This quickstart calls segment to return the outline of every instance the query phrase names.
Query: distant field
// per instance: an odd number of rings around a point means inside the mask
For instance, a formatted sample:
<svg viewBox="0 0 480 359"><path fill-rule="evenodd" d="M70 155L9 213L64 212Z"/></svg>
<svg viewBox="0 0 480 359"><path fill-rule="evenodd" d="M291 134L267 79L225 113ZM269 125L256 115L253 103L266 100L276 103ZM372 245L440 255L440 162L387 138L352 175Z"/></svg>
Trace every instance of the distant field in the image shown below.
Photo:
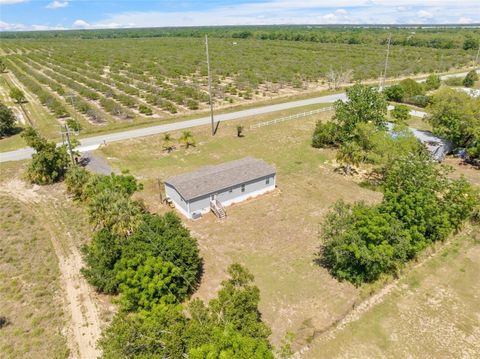
<svg viewBox="0 0 480 359"><path fill-rule="evenodd" d="M58 262L50 241L49 234L41 220L36 215L34 209L29 207L10 196L0 193L0 214L1 218L0 233L0 316L6 317L8 323L0 329L0 357L5 358L67 358L69 354L64 333L66 326L64 316L60 284Z"/></svg>
<svg viewBox="0 0 480 359"><path fill-rule="evenodd" d="M151 34L139 31L136 38L128 38L130 32L117 31L113 35L108 31L58 33L58 38L49 33L32 35L36 39L20 38L10 39L6 34L0 45L0 51L9 71L2 86L2 94L8 93L8 85L20 87L27 93L28 103L24 105L32 120L49 138L58 138L58 124L71 117L80 123L85 133L171 118L175 116L187 116L208 110L209 106L204 40L198 33L179 33L177 37L144 37ZM352 72L339 83L347 84L357 80L377 81L383 69L386 48L384 44L388 35L385 31L366 30L345 32L325 29L315 32L308 29L296 29L284 34L275 29L268 38L260 32L249 34L211 31L210 50L213 79L214 105L217 110L239 105L325 90L329 87L329 73L333 70L336 74ZM475 54L470 50L463 50L461 44L466 36L475 35L474 29L433 32L426 31L414 36L409 31L396 29L394 37L388 73L390 78L433 72L444 72L469 65ZM1 150L18 147L18 140L2 140ZM13 36L28 37L28 33Z"/></svg>

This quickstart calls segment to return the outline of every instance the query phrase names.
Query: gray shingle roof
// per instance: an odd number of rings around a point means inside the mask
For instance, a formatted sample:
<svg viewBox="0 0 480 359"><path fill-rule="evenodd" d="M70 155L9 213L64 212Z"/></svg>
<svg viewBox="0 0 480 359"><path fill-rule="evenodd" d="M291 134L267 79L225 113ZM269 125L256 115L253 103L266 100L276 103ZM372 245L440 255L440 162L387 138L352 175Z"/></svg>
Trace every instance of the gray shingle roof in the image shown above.
<svg viewBox="0 0 480 359"><path fill-rule="evenodd" d="M175 188L182 196L187 201L199 197L213 193L254 180L271 175L276 173L275 168L263 161L251 157L247 157L242 159L224 163L219 165L214 165L202 167L196 171L171 177L166 180L165 183Z"/></svg>

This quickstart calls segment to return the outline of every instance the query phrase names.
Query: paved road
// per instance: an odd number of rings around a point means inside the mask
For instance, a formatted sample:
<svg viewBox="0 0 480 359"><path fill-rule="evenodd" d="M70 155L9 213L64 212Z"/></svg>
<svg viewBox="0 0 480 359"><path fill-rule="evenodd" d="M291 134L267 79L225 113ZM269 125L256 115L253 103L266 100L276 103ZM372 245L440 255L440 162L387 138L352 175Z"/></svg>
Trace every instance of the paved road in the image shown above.
<svg viewBox="0 0 480 359"><path fill-rule="evenodd" d="M203 117L201 118L168 124L130 130L91 137L80 140L80 146L76 149L81 152L91 151L97 149L102 143L106 143L141 137L199 126L210 124L210 117ZM310 105L319 104L332 103L339 99L343 100L347 99L345 93L330 95L266 106L240 111L223 114L214 116L216 121L227 121L279 111ZM23 148L14 151L4 152L0 152L0 162L14 161L26 159L30 158L34 151L30 148ZM442 79L453 77L461 77L466 75L466 72L462 73L458 73L441 76ZM413 110L409 113L413 116L423 117L427 114L423 112ZM417 80L420 82L425 80Z"/></svg>
<svg viewBox="0 0 480 359"><path fill-rule="evenodd" d="M91 137L80 140L80 146L76 149L81 152L85 152L95 150L102 144L129 139L142 137L209 124L210 122L210 116L185 121L130 130ZM318 104L331 103L339 99L343 100L347 99L345 93L330 95L303 100L271 105L218 115L215 116L215 121L227 121L279 111L310 105ZM21 160L30 158L34 152L32 148L28 147L12 151L0 153L0 162L13 161Z"/></svg>

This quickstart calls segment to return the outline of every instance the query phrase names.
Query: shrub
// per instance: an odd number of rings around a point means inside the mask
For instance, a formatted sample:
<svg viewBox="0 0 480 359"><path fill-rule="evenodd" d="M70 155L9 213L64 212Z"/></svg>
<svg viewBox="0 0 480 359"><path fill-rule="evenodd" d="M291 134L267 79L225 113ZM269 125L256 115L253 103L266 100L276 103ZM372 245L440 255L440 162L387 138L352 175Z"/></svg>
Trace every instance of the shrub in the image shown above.
<svg viewBox="0 0 480 359"><path fill-rule="evenodd" d="M85 200L84 193L85 187L90 177L90 173L84 168L76 165L69 168L65 177L65 183L68 194L69 192L76 200Z"/></svg>
<svg viewBox="0 0 480 359"><path fill-rule="evenodd" d="M315 128L312 140L312 146L316 148L333 147L338 145L340 138L338 126L334 123L329 121L325 123L321 121L318 121Z"/></svg>
<svg viewBox="0 0 480 359"><path fill-rule="evenodd" d="M409 107L404 105L396 105L392 111L391 112L392 117L396 120L400 122L404 122L409 119L410 115L409 113L410 111Z"/></svg>
<svg viewBox="0 0 480 359"><path fill-rule="evenodd" d="M424 89L422 85L414 80L410 78L402 80L399 84L399 85L403 90L403 99L408 98L410 98L416 96L424 95Z"/></svg>
<svg viewBox="0 0 480 359"><path fill-rule="evenodd" d="M463 86L463 79L459 77L451 77L444 80L444 82L446 85L455 87L459 86Z"/></svg>
<svg viewBox="0 0 480 359"><path fill-rule="evenodd" d="M10 90L10 96L16 103L20 104L26 101L26 99L24 93L19 89L15 87Z"/></svg>
<svg viewBox="0 0 480 359"><path fill-rule="evenodd" d="M441 80L439 76L435 74L430 74L427 78L425 84L425 89L429 91L430 90L435 90L439 88L441 84Z"/></svg>
<svg viewBox="0 0 480 359"><path fill-rule="evenodd" d="M81 130L81 128L82 128L80 123L78 120L71 118L70 118L66 120L66 123L69 129L70 129L77 132Z"/></svg>
<svg viewBox="0 0 480 359"><path fill-rule="evenodd" d="M139 105L139 112L143 114L148 115L148 116L153 114L153 112L151 108L142 104L143 105Z"/></svg>
<svg viewBox="0 0 480 359"><path fill-rule="evenodd" d="M242 125L237 125L236 127L237 137L243 137L244 135L243 136L244 126Z"/></svg>
<svg viewBox="0 0 480 359"><path fill-rule="evenodd" d="M471 70L466 76L463 81L463 85L466 87L473 87L476 81L478 81L479 78L477 73L476 70Z"/></svg>
<svg viewBox="0 0 480 359"><path fill-rule="evenodd" d="M385 95L388 101L401 102L404 96L404 92L403 88L399 85L392 85L394 86L387 87L384 92Z"/></svg>
<svg viewBox="0 0 480 359"><path fill-rule="evenodd" d="M478 193L465 179L455 180L449 179L445 170L425 155L410 155L396 159L389 164L383 184L384 196L382 203L376 206L368 206L362 203L348 205L339 201L327 216L323 225L321 261L331 272L334 276L342 280L347 280L357 285L378 279L382 274L393 274L404 262L412 258L434 241L443 240L454 230L458 230L464 222L472 216L479 203Z"/></svg>
<svg viewBox="0 0 480 359"><path fill-rule="evenodd" d="M199 104L198 101L192 99L188 99L186 105L187 103L187 107L191 110L197 110L199 108Z"/></svg>
<svg viewBox="0 0 480 359"><path fill-rule="evenodd" d="M410 98L405 98L404 101L405 103L420 107L425 108L429 104L431 100L429 96L421 95L417 95L419 96L408 97Z"/></svg>

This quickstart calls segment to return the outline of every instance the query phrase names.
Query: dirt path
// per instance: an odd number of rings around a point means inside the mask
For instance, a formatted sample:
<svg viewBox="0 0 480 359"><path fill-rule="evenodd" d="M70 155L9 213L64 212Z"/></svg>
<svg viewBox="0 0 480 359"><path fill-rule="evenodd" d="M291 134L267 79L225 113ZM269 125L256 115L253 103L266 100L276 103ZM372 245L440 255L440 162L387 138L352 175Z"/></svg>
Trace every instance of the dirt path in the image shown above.
<svg viewBox="0 0 480 359"><path fill-rule="evenodd" d="M15 179L9 182L1 184L0 191L12 196L25 203L36 207L36 212L49 232L53 247L58 258L61 276L61 282L64 293L64 306L66 317L70 319L67 331L67 340L70 350L70 358L89 359L96 358L101 354L95 345L100 336L102 324L99 310L96 303L94 291L81 275L80 270L83 265L80 252L65 223L61 222L59 213L61 209L56 203L57 199L44 194L40 194L37 188L30 189L25 186L24 182Z"/></svg>

